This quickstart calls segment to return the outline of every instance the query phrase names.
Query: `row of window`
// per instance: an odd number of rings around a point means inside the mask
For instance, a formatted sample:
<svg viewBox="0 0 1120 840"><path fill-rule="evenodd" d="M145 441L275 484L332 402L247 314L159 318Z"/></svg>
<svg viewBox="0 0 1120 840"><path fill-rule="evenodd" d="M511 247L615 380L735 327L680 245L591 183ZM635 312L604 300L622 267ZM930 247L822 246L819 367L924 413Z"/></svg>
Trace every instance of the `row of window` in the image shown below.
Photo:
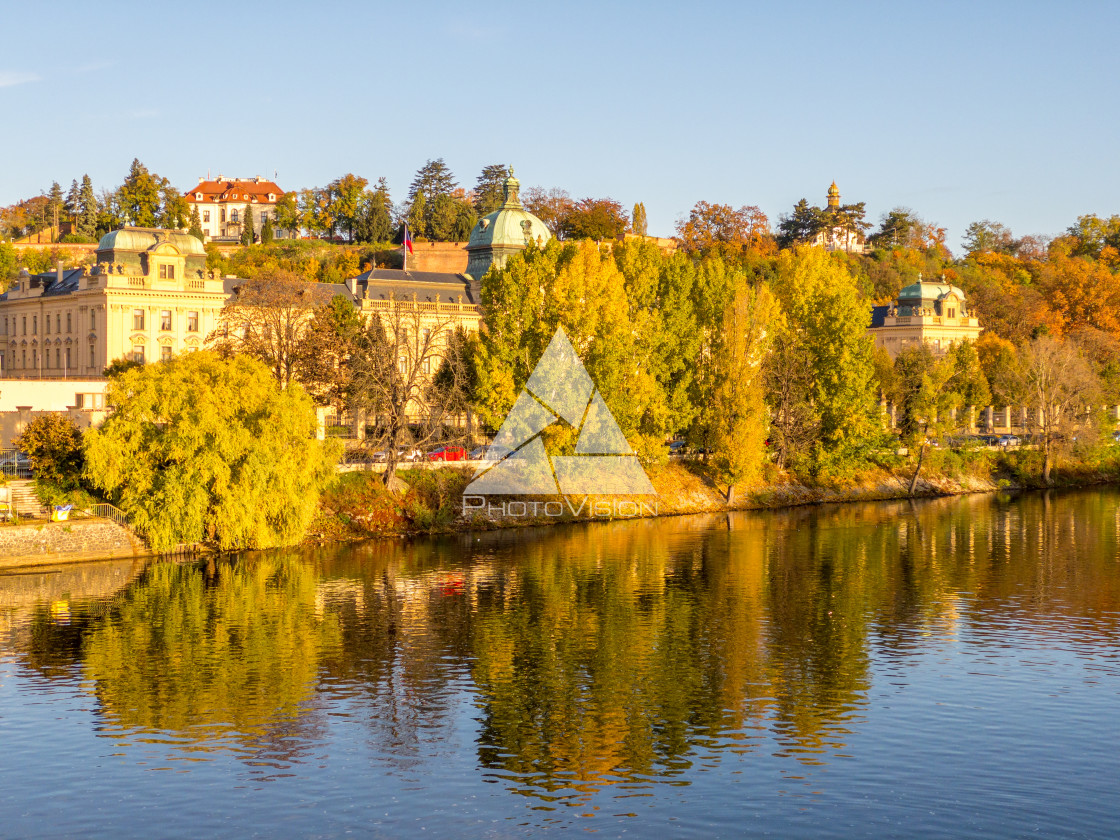
<svg viewBox="0 0 1120 840"><path fill-rule="evenodd" d="M134 345L133 352L127 354L127 358L132 361L142 364L146 363L146 353L144 345ZM169 361L173 355L171 347L164 345L159 348L161 361ZM191 352L191 348L187 348L186 352Z"/></svg>
<svg viewBox="0 0 1120 840"><path fill-rule="evenodd" d="M238 223L240 218L238 210L234 209L229 212L229 221L232 223ZM211 211L205 210L202 214L202 223L208 223L211 221ZM258 219L263 226L264 221L270 217L268 211L262 211ZM220 208L220 222L226 222L226 208Z"/></svg>
<svg viewBox="0 0 1120 840"><path fill-rule="evenodd" d="M17 325L21 327L20 335L28 335L28 315L23 315L17 320L17 316L12 316L6 320L6 335L17 335ZM62 335L62 313L55 313L53 319L49 313L44 316L45 334L52 335L52 322L54 325L54 333ZM39 331L39 315L34 313L31 317L31 335L37 335ZM73 331L73 321L71 311L65 314L66 333L70 335ZM90 312L90 330L95 331L97 326L96 313Z"/></svg>
<svg viewBox="0 0 1120 840"><path fill-rule="evenodd" d="M18 355L14 350L11 354L11 363L15 369L40 369L40 358L38 349L23 349ZM72 347L55 348L53 352L53 368L66 373L75 371L73 362ZM43 367L50 369L52 358L51 349L46 349L42 358ZM96 344L90 343L90 360L95 359Z"/></svg>
<svg viewBox="0 0 1120 840"><path fill-rule="evenodd" d="M146 309L134 309L132 329L136 331L146 330ZM161 310L159 317L159 331L171 331L173 327L172 310ZM187 332L199 332L199 313L195 311L188 311L186 328Z"/></svg>

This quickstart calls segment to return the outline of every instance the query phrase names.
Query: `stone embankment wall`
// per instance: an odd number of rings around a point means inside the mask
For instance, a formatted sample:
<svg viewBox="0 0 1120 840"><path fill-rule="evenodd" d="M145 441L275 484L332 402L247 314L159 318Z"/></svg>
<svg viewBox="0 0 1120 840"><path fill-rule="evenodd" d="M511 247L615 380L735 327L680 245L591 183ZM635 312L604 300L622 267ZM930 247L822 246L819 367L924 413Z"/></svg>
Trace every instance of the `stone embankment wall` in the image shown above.
<svg viewBox="0 0 1120 840"><path fill-rule="evenodd" d="M126 529L108 520L92 519L67 522L57 522L9 526L0 526L0 569L72 562L97 558L135 557L148 553L142 542Z"/></svg>

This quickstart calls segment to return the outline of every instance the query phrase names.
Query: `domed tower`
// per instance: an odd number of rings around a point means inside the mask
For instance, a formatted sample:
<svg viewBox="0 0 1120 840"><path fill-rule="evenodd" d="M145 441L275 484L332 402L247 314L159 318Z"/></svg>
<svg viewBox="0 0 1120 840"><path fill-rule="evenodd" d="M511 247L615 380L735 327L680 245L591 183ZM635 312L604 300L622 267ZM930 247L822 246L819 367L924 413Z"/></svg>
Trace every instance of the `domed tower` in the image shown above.
<svg viewBox="0 0 1120 840"><path fill-rule="evenodd" d="M541 248L551 239L551 235L544 223L536 216L524 209L519 197L520 182L514 177L512 167L509 176L504 183L504 202L498 210L480 219L472 231L467 245L468 257L467 274L476 281L482 278L491 265L504 266L508 259L532 243Z"/></svg>
<svg viewBox="0 0 1120 840"><path fill-rule="evenodd" d="M840 192L834 180L827 192L827 207L830 209L839 209L840 203Z"/></svg>

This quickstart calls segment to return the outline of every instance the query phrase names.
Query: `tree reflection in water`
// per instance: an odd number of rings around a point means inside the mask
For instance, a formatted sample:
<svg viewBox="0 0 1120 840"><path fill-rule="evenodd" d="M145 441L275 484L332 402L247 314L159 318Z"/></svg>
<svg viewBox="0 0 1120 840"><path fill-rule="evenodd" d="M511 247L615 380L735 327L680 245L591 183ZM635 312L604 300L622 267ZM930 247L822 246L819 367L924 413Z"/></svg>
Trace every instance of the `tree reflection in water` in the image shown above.
<svg viewBox="0 0 1120 840"><path fill-rule="evenodd" d="M398 771L419 766L456 746L454 732L465 698L475 707L477 760L483 773L550 806L582 803L602 787L643 788L654 782L687 783L685 770L720 760L721 755L762 750L813 764L841 754L864 718L874 676L947 644L1000 645L1000 628L1014 624L1057 637L1076 619L1079 634L1060 643L1088 658L1104 643L1116 650L1120 609L1120 495L1113 490L1003 498L982 496L928 502L868 504L577 526L251 555L195 565L155 564L123 592L78 613L52 643L50 612L36 612L31 636L17 647L25 667L62 679L73 661L98 701L105 734L124 739L157 739L196 754L226 749L273 772L321 751L335 719L361 723L374 761Z"/></svg>

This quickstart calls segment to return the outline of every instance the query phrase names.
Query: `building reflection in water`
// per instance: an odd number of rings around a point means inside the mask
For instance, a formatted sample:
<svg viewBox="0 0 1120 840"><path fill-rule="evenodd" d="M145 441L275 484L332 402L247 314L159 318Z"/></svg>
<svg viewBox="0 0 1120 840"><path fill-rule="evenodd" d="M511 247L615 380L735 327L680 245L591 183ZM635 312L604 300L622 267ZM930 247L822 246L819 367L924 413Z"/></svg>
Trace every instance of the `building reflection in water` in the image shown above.
<svg viewBox="0 0 1120 840"><path fill-rule="evenodd" d="M70 597L63 617L53 591L18 599L0 578L4 649L38 678L79 680L96 697L102 734L126 742L157 741L198 759L216 751L231 751L265 776L313 759L335 725L358 726L375 762L398 771L420 766L452 747L465 703L477 721L474 747L481 772L550 806L581 803L604 786L683 782L690 767L764 749L796 763L822 763L843 752L863 722L876 673L904 680L907 658L959 643L999 646L1007 627L1027 628L1089 658L1103 641L1115 649L1120 621L1120 496L1112 490L1004 498L981 496L925 502L867 504L587 525L242 556L194 565L154 564L142 572L113 567L116 584Z"/></svg>

